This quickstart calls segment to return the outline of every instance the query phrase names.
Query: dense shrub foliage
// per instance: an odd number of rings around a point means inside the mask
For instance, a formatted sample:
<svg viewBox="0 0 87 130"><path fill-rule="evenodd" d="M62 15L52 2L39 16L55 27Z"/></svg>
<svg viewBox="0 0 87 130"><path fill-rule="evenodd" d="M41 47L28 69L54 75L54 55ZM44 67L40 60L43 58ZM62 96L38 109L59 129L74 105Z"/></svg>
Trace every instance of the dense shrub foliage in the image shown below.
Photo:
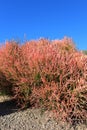
<svg viewBox="0 0 87 130"><path fill-rule="evenodd" d="M57 117L62 119L65 120L73 122L74 118L76 120L83 120L87 118L87 56L77 50L74 45L72 40L68 38L64 38L63 40L55 40L51 41L46 39L42 39L35 41L29 41L22 45L18 44L14 41L8 42L3 46L0 49L0 86L1 92L4 88L4 90L8 91L10 95L14 95L13 96L16 100L18 104L21 108L25 108L31 106L36 108L37 107L43 108L47 110L51 110Z"/></svg>

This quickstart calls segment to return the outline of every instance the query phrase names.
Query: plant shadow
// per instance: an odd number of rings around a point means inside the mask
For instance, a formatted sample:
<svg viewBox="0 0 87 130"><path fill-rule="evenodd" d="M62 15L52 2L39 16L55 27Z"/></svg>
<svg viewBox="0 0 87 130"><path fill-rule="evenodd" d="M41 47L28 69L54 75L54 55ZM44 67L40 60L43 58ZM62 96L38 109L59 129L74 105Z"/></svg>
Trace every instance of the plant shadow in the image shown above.
<svg viewBox="0 0 87 130"><path fill-rule="evenodd" d="M12 100L1 102L0 103L0 116L10 115L9 114L19 111L18 110L18 106L17 108L15 100L12 99Z"/></svg>

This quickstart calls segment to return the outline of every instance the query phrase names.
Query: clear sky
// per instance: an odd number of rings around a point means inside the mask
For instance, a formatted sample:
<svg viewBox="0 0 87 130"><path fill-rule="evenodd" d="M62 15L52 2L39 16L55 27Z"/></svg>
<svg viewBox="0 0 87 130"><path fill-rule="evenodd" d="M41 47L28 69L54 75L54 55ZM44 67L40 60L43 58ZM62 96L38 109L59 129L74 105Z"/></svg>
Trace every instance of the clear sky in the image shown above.
<svg viewBox="0 0 87 130"><path fill-rule="evenodd" d="M78 49L82 50L86 50L87 48L87 0L0 0L0 43L5 42L5 40L11 40L13 39L22 41L25 40L29 40L42 38L55 39L61 39L65 36L69 37L73 39Z"/></svg>

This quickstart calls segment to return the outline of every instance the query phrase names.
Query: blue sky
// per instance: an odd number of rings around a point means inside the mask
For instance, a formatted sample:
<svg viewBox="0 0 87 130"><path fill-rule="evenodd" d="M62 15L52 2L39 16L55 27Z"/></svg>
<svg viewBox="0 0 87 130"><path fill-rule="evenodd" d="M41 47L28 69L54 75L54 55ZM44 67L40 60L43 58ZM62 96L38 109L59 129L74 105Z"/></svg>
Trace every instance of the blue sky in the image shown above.
<svg viewBox="0 0 87 130"><path fill-rule="evenodd" d="M11 40L13 39L22 41L27 40L38 39L42 37L50 39L61 39L65 36L69 37L73 39L78 49L82 50L86 50L87 48L87 0L0 0L0 43L1 43L5 42L5 40Z"/></svg>

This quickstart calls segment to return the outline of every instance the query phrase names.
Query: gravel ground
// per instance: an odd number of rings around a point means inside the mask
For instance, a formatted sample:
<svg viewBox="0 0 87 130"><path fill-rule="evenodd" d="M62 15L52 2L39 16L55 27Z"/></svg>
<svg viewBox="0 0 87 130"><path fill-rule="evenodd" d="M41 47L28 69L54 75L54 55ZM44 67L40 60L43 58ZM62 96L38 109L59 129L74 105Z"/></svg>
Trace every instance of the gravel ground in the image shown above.
<svg viewBox="0 0 87 130"><path fill-rule="evenodd" d="M0 103L5 101L9 101L11 98L11 97L4 95L5 96L0 96Z"/></svg>
<svg viewBox="0 0 87 130"><path fill-rule="evenodd" d="M87 124L85 125L81 124L81 125L78 124L75 128L66 123L60 122L55 121L50 115L50 112L47 112L43 114L41 113L40 109L30 109L30 108L23 111L17 111L17 108L15 106L15 102L13 105L12 101L4 101L6 102L1 102L0 105L0 130L87 130Z"/></svg>

